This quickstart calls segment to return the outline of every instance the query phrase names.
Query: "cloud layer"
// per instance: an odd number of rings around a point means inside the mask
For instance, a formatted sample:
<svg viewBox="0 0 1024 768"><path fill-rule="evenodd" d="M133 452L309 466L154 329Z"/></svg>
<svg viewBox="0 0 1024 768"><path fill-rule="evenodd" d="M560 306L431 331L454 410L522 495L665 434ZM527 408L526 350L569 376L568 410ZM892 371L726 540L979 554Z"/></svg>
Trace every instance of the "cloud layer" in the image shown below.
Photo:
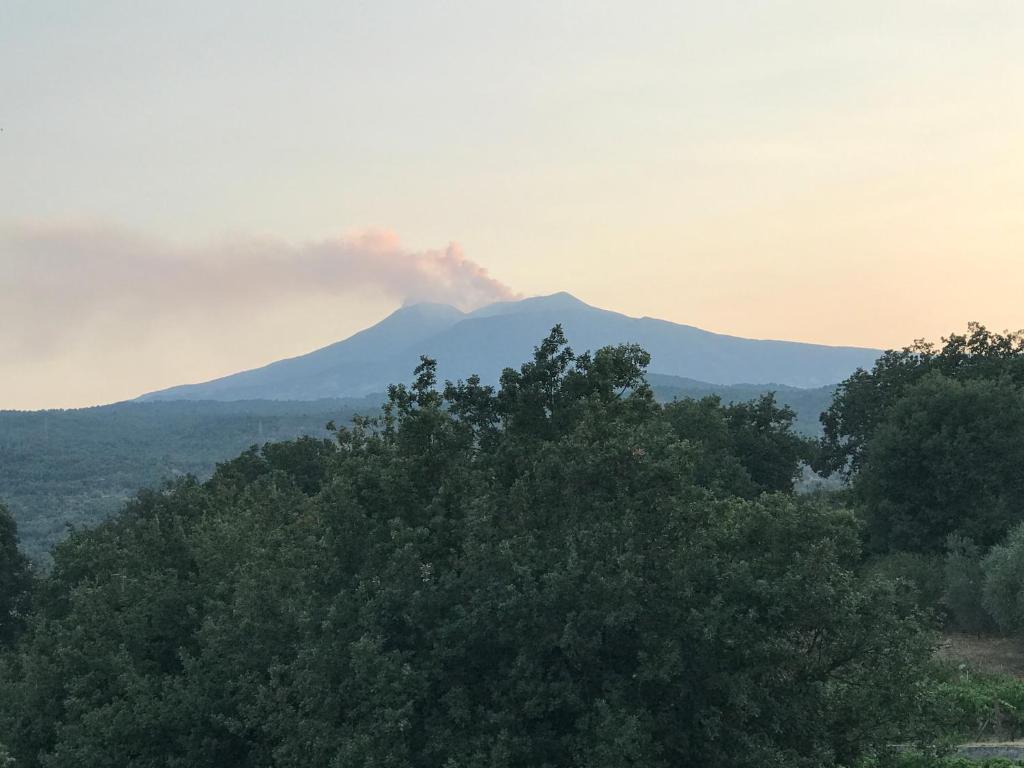
<svg viewBox="0 0 1024 768"><path fill-rule="evenodd" d="M330 296L339 298L370 295L404 303L427 301L448 303L467 309L517 296L509 287L488 275L487 270L466 257L456 242L437 250L414 251L404 248L394 232L367 231L315 242L296 244L257 238L238 239L199 247L179 247L116 229L53 225L21 227L0 232L0 353L25 358L58 354L65 346L75 344L82 331L97 324L131 326L136 334L162 324L223 319L226 313L268 309L297 299Z"/></svg>

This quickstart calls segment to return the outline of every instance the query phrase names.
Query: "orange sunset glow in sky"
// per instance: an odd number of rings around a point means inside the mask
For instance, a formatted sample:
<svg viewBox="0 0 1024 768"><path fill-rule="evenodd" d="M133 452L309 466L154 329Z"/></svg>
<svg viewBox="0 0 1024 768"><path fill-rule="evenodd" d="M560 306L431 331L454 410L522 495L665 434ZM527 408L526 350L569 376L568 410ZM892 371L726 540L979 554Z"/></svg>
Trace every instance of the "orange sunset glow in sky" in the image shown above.
<svg viewBox="0 0 1024 768"><path fill-rule="evenodd" d="M284 4L99 2L62 4L13 0L0 13L0 409L85 406L128 398L146 391L235 372L338 341L410 301L442 301L468 308L505 298L566 290L596 306L638 316L648 315L734 335L885 348L963 330L971 319L998 330L1024 327L1024 2L1005 1L719 2L296 2Z"/></svg>

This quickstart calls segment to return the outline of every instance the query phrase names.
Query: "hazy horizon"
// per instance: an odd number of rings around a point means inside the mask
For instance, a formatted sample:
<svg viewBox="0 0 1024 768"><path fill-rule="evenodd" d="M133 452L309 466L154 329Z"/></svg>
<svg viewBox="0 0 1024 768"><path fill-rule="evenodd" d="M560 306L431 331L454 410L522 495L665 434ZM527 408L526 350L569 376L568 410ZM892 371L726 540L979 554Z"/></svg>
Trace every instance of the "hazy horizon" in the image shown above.
<svg viewBox="0 0 1024 768"><path fill-rule="evenodd" d="M293 357L302 356L348 338L384 320L397 312L424 304L436 306L451 306L461 310L468 317L472 314L472 310L485 308L494 304L498 304L525 299L547 298L560 294L566 294L577 300L584 301L577 296L573 295L571 291L557 291L552 294L543 294L528 296L517 296L510 298L500 298L477 305L463 306L457 306L459 302L450 302L440 297L407 300L399 306L392 309L386 310L385 314L370 320L367 326L356 329L352 333L313 348L300 350L293 355L289 354L265 359L256 363L248 368L227 370L222 374L218 374L206 379L197 379L193 381L175 381L172 386L202 383L220 378L224 375L228 375L262 367L268 364ZM159 389L138 392L123 398L116 400L78 405L63 405L26 408L0 406L0 410L56 410L107 405L119 402L131 401L142 395L149 394L159 391ZM790 341L794 340L776 339L768 339L763 337L759 340ZM643 316L631 315L625 315L634 318ZM858 345L833 345L855 347ZM756 339L760 337L748 337ZM583 351L581 347L577 351ZM658 365L652 366L657 369ZM654 318L660 320L665 318Z"/></svg>
<svg viewBox="0 0 1024 768"><path fill-rule="evenodd" d="M148 6L112 0L83 4L13 1L0 13L0 270L0 409L88 406L235 372L327 345L372 324L407 301L438 300L468 308L500 299L567 291L592 305L634 316L647 315L736 336L886 348L960 331L973 319L999 331L1023 327L1024 239L1018 222L1024 201L1024 5L1018 2L869 2L840 6L803 1L774 4L550 2L453 4L299 2L271 10L236 1Z"/></svg>

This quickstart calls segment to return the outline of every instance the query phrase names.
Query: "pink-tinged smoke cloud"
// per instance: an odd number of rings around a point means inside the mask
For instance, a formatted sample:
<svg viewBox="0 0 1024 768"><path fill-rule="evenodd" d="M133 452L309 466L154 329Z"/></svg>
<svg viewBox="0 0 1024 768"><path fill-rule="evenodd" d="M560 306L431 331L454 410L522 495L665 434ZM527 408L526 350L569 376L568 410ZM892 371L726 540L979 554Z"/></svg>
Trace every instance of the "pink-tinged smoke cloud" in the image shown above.
<svg viewBox="0 0 1024 768"><path fill-rule="evenodd" d="M0 232L0 353L28 358L58 354L65 345L82 344L81 329L116 328L118 335L131 334L135 342L144 341L147 330L176 322L199 327L240 312L255 312L308 298L373 296L404 303L427 301L447 303L466 309L518 296L507 286L490 276L485 269L465 256L456 242L443 249L415 251L403 247L397 235L386 231L365 231L315 242L295 244L264 238L240 239L198 247L182 247L111 228L45 225L16 227Z"/></svg>

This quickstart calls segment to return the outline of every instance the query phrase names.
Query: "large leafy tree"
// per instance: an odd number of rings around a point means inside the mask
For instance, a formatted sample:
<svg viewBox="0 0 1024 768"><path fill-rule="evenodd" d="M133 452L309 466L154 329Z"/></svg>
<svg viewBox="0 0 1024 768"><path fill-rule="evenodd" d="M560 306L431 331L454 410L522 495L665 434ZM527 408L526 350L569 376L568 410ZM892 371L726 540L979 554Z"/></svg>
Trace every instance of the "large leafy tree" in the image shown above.
<svg viewBox="0 0 1024 768"><path fill-rule="evenodd" d="M935 373L960 381L1005 379L1017 386L1024 386L1024 332L996 333L977 323L970 323L966 334L953 334L938 345L920 340L905 348L885 352L870 371L860 369L839 385L831 407L821 416L824 435L815 468L823 473L840 472L853 476L860 467L869 441L879 427L886 422L891 408L916 384L927 375Z"/></svg>
<svg viewBox="0 0 1024 768"><path fill-rule="evenodd" d="M860 370L839 386L831 408L822 415L824 435L814 467L823 473L840 472L852 480L853 494L868 523L871 547L876 550L941 551L951 533L985 545L995 543L1024 513L1024 477L1019 469L1024 458L1024 333L992 333L980 325L971 323L967 334L949 336L941 346L920 342L903 350L884 353L871 371Z"/></svg>
<svg viewBox="0 0 1024 768"><path fill-rule="evenodd" d="M678 435L701 446L697 470L698 482L721 493L752 498L762 493L790 491L803 463L813 455L813 442L799 436L793 430L796 414L791 408L778 406L773 394L768 393L751 402L733 403L723 406L719 397L711 396L696 400L680 400L666 406L665 415Z"/></svg>
<svg viewBox="0 0 1024 768"><path fill-rule="evenodd" d="M753 405L726 442L709 441L653 401L642 377L647 354L632 346L575 356L557 328L522 368L506 371L497 391L473 379L437 387L433 361L424 358L412 386L394 386L382 415L336 430L336 444L300 441L245 453L202 485L189 481L142 497L116 519L62 543L25 636L0 665L0 736L26 766L594 766L845 766L906 736L929 644L911 610L888 584L857 577L858 531L852 516L782 492L743 499L726 482L705 483L707 452L724 460L733 444L745 457L734 457L751 497L763 479L792 477L793 468L760 472L755 447L787 429L767 404Z"/></svg>
<svg viewBox="0 0 1024 768"><path fill-rule="evenodd" d="M932 372L908 390L889 410L886 421L876 429L862 456L854 488L867 520L873 549L941 551L951 535L967 538L984 547L998 542L1015 523L1024 519L1024 391L1007 379L962 381Z"/></svg>

